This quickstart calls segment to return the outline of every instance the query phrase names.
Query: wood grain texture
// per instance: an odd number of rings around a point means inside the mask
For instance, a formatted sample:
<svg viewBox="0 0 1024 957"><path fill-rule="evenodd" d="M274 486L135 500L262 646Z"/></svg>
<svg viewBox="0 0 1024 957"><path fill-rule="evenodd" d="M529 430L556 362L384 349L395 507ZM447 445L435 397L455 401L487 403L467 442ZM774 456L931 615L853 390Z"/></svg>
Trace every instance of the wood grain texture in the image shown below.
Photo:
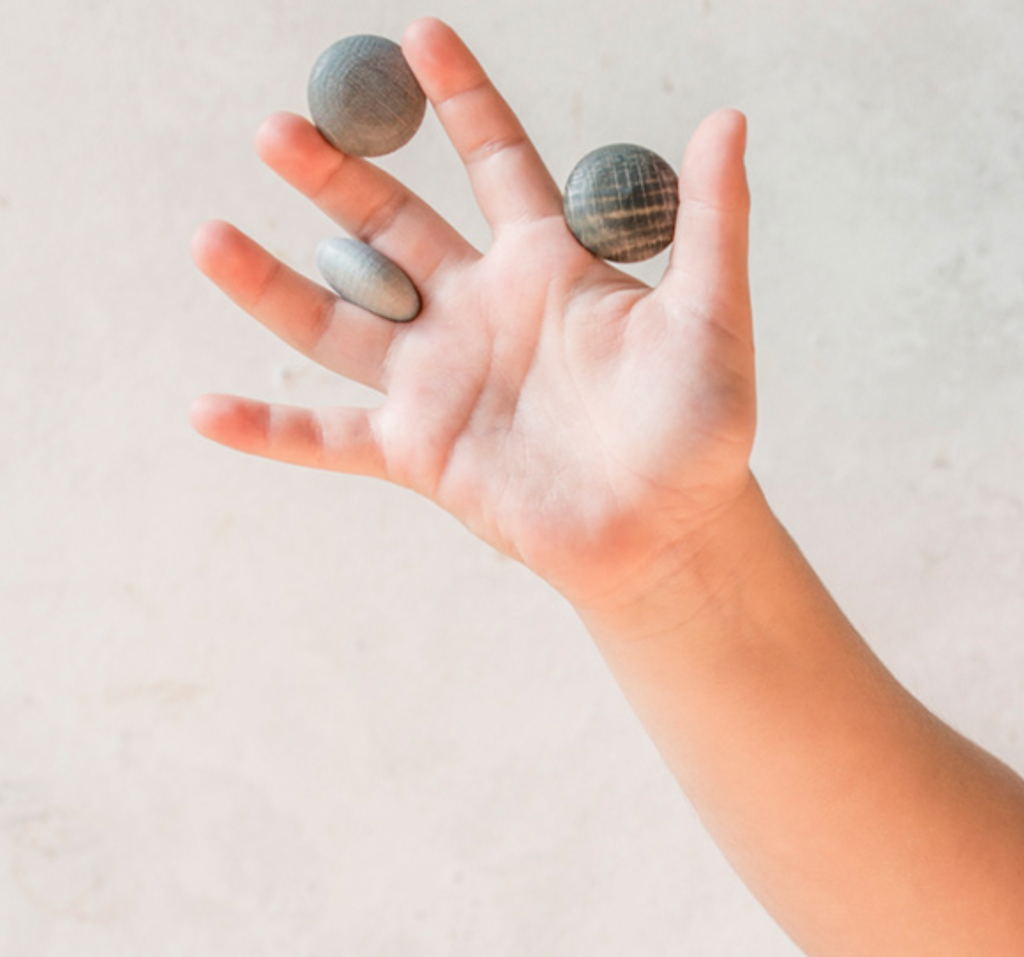
<svg viewBox="0 0 1024 957"><path fill-rule="evenodd" d="M586 155L571 172L564 191L564 211L570 229L582 245L597 256L615 262L637 262L654 256L672 242L679 203L678 178L670 165L651 150L631 144L614 144L599 148Z"/></svg>
<svg viewBox="0 0 1024 957"><path fill-rule="evenodd" d="M307 92L311 117L322 134L332 145L348 154L367 157L380 156L394 151L407 143L417 131L425 115L426 97L397 44L385 38L371 35L356 35L337 41L320 55L310 74Z"/></svg>
<svg viewBox="0 0 1024 957"><path fill-rule="evenodd" d="M322 241L316 251L317 266L329 286L342 298L386 319L403 322L415 318L421 307L421 301L415 286L403 270L370 246L355 239L339 237Z"/></svg>

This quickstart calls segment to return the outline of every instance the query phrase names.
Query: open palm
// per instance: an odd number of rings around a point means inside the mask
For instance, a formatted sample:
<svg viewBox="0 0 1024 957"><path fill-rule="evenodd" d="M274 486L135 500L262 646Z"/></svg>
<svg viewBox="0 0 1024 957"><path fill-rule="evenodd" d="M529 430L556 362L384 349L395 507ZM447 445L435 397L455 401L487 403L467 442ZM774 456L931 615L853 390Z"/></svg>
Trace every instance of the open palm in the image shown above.
<svg viewBox="0 0 1024 957"><path fill-rule="evenodd" d="M212 394L196 401L191 415L198 431L225 445L289 462L384 478L433 498L489 543L525 562L576 602L587 602L630 577L629 569L654 562L738 496L750 479L747 465L754 432L754 375L746 266L748 199L742 160L745 128L741 115L724 111L706 119L690 143L683 171L683 201L670 266L656 289L649 288L580 248L564 222L560 192L513 114L459 38L438 20L421 20L406 30L402 48L468 171L476 198L493 231L493 243L482 255L421 200L373 164L333 150L307 121L285 113L270 118L260 131L257 149L268 164L347 230L400 264L420 289L424 310L411 324L393 324L347 303L284 265L228 224L209 222L195 235L194 254L200 268L240 305L291 345L326 367L387 395L380 408L301 409Z"/></svg>

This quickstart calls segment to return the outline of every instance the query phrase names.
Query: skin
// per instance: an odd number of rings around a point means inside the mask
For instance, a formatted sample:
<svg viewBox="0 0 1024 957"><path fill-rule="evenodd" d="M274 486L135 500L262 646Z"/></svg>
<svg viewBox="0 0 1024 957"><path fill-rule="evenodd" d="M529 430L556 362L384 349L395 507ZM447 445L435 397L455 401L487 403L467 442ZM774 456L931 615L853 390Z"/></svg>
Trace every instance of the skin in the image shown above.
<svg viewBox="0 0 1024 957"><path fill-rule="evenodd" d="M745 117L731 110L712 114L694 132L681 171L681 209L669 267L653 289L581 249L564 224L560 192L513 113L455 33L429 18L411 24L403 38L403 51L463 162L493 238L485 253L473 248L424 202L371 163L336 152L301 117L271 116L258 133L257 150L266 163L349 232L400 264L421 291L425 308L413 323L397 326L340 301L224 222L205 223L192 250L199 268L245 310L307 357L386 396L379 409L301 409L217 394L199 398L190 413L198 432L229 447L291 463L377 477L411 488L447 509L483 540L534 569L574 605L669 766L729 859L774 917L810 955L1024 955L1024 783L1009 769L941 723L903 689L857 635L773 515L748 467L756 420L753 336L747 268L749 197L744 169Z"/></svg>

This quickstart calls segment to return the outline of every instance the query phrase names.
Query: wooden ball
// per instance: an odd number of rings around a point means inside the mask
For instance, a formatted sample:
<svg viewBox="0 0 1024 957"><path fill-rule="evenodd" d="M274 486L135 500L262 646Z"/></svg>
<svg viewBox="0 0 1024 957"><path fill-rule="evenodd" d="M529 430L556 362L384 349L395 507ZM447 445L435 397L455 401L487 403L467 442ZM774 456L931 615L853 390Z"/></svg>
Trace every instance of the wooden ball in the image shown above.
<svg viewBox="0 0 1024 957"><path fill-rule="evenodd" d="M564 193L564 211L569 228L582 245L596 255L607 260L626 263L637 262L654 256L672 242L679 203L678 177L666 161L649 149L629 144L615 144L599 148L586 155L575 167L568 178Z"/></svg>
<svg viewBox="0 0 1024 957"><path fill-rule="evenodd" d="M337 41L321 54L312 69L308 84L308 101L312 119L324 137L338 149L351 155L373 157L393 152L409 141L418 129L425 115L426 97L397 44L385 38L371 35L356 35Z"/></svg>
<svg viewBox="0 0 1024 957"><path fill-rule="evenodd" d="M326 282L341 297L383 318L402 322L414 319L421 309L421 300L413 283L402 269L370 246L355 239L338 237L323 241L316 250L317 265Z"/></svg>

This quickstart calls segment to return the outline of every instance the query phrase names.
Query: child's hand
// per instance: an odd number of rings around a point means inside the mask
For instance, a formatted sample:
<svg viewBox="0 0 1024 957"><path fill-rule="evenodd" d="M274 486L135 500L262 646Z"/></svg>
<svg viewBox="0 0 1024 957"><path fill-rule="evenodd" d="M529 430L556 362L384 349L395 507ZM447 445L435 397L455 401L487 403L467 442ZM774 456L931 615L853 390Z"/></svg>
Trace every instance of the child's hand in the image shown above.
<svg viewBox="0 0 1024 957"><path fill-rule="evenodd" d="M860 954L1024 954L1024 781L940 722L891 677L846 619L769 510L748 469L755 415L751 322L746 270L748 198L743 168L744 122L736 113L714 114L696 132L683 163L681 212L669 269L655 290L647 288L578 246L564 222L559 191L511 112L451 30L429 19L410 27L404 51L461 157L495 238L483 256L422 202L374 166L335 152L305 120L276 116L261 130L260 151L269 164L347 229L398 263L420 288L425 308L413 322L400 326L339 301L226 225L208 224L195 239L200 268L254 316L315 361L385 393L381 409L302 410L224 397L205 397L193 409L196 428L224 444L280 460L390 479L434 499L487 541L531 566L573 602L665 760L741 876L805 953L826 957Z"/></svg>
<svg viewBox="0 0 1024 957"><path fill-rule="evenodd" d="M205 396L194 405L193 422L201 433L225 445L288 462L386 478L434 499L490 544L526 563L577 604L625 601L686 556L696 530L711 526L747 490L755 416L753 353L746 265L748 197L742 161L746 126L740 114L722 112L705 119L689 146L682 173L683 200L669 269L653 290L585 251L572 237L563 218L560 192L511 111L458 38L437 20L413 23L402 40L406 55L466 167L477 199L493 230L493 245L482 255L418 198L371 163L337 153L308 122L290 115L272 116L259 133L258 150L266 162L352 234L376 247L408 272L423 297L423 312L410 324L395 324L361 311L290 269L230 226L210 222L197 233L193 249L200 268L247 311L300 351L337 373L384 392L381 409L299 409L222 396Z"/></svg>

